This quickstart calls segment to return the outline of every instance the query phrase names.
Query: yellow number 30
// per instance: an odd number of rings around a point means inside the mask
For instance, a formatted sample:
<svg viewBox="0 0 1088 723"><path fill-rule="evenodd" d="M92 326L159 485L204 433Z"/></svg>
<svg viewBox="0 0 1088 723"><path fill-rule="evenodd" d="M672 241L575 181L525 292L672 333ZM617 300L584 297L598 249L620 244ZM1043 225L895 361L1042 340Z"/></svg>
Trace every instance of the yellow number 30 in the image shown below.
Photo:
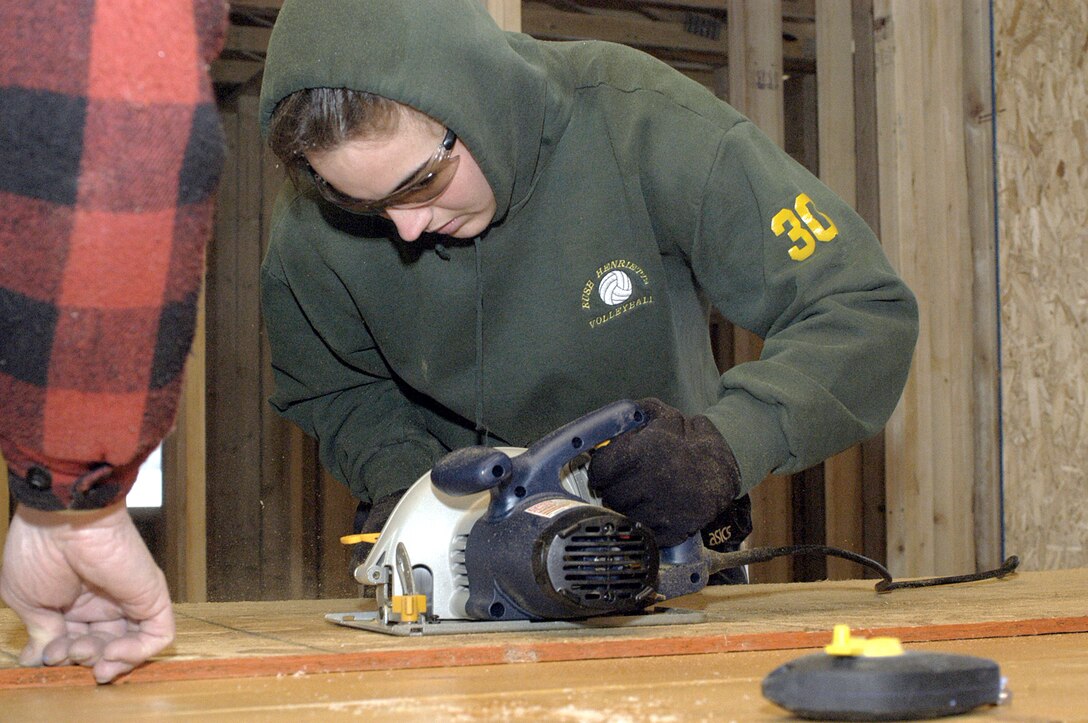
<svg viewBox="0 0 1088 723"><path fill-rule="evenodd" d="M788 251L790 258L799 261L808 258L816 248L816 241L829 242L839 234L837 228L830 218L818 210L807 195L803 193L796 196L794 209L783 208L772 219L771 228L777 237L786 232L794 244ZM824 220L822 224L817 218L817 214Z"/></svg>

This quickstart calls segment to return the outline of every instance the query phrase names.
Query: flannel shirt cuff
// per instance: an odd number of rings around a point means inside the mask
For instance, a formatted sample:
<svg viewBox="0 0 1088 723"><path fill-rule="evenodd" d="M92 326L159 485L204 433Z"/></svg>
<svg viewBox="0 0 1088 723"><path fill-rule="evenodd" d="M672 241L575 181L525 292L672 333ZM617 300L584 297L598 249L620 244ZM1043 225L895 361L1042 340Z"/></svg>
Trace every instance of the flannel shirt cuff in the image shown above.
<svg viewBox="0 0 1088 723"><path fill-rule="evenodd" d="M118 467L104 463L93 465L80 474L74 475L51 470L39 464L32 464L21 473L11 466L8 472L8 484L11 497L19 503L38 509L50 511L69 510L88 510L104 508L124 499L134 484L140 464L137 462Z"/></svg>

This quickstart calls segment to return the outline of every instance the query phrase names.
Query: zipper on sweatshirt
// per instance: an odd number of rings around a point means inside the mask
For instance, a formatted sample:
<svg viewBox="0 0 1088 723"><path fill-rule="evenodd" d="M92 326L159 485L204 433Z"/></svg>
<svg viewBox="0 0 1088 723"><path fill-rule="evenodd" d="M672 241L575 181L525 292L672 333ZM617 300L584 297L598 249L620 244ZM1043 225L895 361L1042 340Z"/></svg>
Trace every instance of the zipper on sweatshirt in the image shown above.
<svg viewBox="0 0 1088 723"><path fill-rule="evenodd" d="M474 421L478 444L486 446L488 441L488 431L484 423L483 392L483 284L481 238L478 236L473 239L475 262L476 292L475 297L475 416Z"/></svg>

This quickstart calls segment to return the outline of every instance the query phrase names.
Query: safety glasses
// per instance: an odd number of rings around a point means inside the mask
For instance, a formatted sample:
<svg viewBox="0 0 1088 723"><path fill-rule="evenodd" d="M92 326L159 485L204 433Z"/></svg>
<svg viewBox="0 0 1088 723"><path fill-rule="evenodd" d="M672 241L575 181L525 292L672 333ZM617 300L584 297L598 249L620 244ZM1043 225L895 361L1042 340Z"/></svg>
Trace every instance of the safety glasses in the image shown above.
<svg viewBox="0 0 1088 723"><path fill-rule="evenodd" d="M367 215L381 214L387 209L407 209L421 207L439 197L448 187L456 173L460 156L449 156L457 139L452 130L448 129L437 151L420 171L385 198L377 200L358 199L342 193L326 181L308 163L306 166L314 184L323 198L333 204L354 214Z"/></svg>

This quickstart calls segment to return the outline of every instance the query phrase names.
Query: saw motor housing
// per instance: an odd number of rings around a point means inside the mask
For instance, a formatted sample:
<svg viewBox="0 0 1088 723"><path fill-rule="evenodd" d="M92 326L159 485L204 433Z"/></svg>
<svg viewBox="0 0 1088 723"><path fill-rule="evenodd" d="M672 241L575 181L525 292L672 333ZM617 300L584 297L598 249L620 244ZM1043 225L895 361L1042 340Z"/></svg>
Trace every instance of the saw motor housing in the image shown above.
<svg viewBox="0 0 1088 723"><path fill-rule="evenodd" d="M466 610L470 618L485 620L526 619L565 619L640 610L656 600L659 555L654 537L646 528L611 510L564 496L540 496L496 519L485 516L475 523L465 551L465 563L468 574L469 594Z"/></svg>

